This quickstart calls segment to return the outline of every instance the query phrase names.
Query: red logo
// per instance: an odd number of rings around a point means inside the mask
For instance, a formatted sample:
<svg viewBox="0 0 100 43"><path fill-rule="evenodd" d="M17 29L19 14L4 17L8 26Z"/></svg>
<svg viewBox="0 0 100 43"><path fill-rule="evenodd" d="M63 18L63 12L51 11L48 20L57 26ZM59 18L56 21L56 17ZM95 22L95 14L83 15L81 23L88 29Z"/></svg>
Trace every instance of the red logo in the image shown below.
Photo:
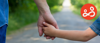
<svg viewBox="0 0 100 43"><path fill-rule="evenodd" d="M84 19L89 20L93 19L97 14L97 10L95 6L92 4L87 4L83 5L83 7L81 9L81 14Z"/></svg>

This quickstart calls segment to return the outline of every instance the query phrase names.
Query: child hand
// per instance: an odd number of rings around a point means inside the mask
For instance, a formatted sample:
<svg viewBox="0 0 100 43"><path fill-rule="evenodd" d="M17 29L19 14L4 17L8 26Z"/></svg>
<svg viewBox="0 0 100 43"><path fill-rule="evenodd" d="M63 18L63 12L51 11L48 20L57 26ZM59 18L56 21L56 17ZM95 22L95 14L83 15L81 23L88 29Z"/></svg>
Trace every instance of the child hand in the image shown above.
<svg viewBox="0 0 100 43"><path fill-rule="evenodd" d="M44 25L47 27L43 27L43 30L44 34L51 36L54 36L54 34L56 30L57 29L53 26L45 22L43 22L43 26Z"/></svg>

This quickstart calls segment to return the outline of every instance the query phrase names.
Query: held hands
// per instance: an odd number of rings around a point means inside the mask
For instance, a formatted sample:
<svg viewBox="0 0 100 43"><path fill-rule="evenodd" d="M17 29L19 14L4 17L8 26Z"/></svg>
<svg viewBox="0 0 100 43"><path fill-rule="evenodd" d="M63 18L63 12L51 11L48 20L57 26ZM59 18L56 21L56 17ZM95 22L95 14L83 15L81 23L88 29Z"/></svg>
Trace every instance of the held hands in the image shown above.
<svg viewBox="0 0 100 43"><path fill-rule="evenodd" d="M39 17L37 27L38 25L38 31L40 36L42 36L43 34L43 28L41 27L44 27L43 22L44 22L48 23L52 25L57 29L59 29L57 24L55 20L51 14L40 14ZM46 38L46 39L50 39L54 40L55 37L52 37L48 35L44 35Z"/></svg>
<svg viewBox="0 0 100 43"><path fill-rule="evenodd" d="M43 25L43 21L44 22L48 23L52 25L57 29L59 29L56 21L53 17L51 13L48 5L46 1L47 0L34 0L34 1L36 4L38 8L39 12L40 16L39 14L38 25L37 23L39 35L42 36L43 34L43 27L42 29ZM46 39L50 39L51 38L52 40L56 37L50 37L52 36L45 35L46 37Z"/></svg>
<svg viewBox="0 0 100 43"><path fill-rule="evenodd" d="M54 32L55 33L57 29L53 26L45 22L43 22L43 25L45 25L45 27L43 27L43 30L44 34L51 36L54 36Z"/></svg>

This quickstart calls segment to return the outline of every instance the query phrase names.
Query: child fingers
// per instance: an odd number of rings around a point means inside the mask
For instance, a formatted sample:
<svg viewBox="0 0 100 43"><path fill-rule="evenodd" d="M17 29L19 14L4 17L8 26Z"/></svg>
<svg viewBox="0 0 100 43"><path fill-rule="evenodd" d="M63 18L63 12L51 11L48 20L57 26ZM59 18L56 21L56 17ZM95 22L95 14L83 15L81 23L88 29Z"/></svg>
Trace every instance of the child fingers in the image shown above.
<svg viewBox="0 0 100 43"><path fill-rule="evenodd" d="M43 29L44 32L46 29L46 27L42 27Z"/></svg>
<svg viewBox="0 0 100 43"><path fill-rule="evenodd" d="M45 35L47 31L47 27L43 27L43 32Z"/></svg>

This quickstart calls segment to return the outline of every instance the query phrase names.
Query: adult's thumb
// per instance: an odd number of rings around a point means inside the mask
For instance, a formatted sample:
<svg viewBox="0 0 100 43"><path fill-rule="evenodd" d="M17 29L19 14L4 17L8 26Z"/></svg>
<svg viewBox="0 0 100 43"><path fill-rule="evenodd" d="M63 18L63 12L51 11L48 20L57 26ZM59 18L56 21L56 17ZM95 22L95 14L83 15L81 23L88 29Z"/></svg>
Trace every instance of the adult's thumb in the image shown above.
<svg viewBox="0 0 100 43"><path fill-rule="evenodd" d="M43 22L43 25L48 26L49 26L49 24L45 22Z"/></svg>

